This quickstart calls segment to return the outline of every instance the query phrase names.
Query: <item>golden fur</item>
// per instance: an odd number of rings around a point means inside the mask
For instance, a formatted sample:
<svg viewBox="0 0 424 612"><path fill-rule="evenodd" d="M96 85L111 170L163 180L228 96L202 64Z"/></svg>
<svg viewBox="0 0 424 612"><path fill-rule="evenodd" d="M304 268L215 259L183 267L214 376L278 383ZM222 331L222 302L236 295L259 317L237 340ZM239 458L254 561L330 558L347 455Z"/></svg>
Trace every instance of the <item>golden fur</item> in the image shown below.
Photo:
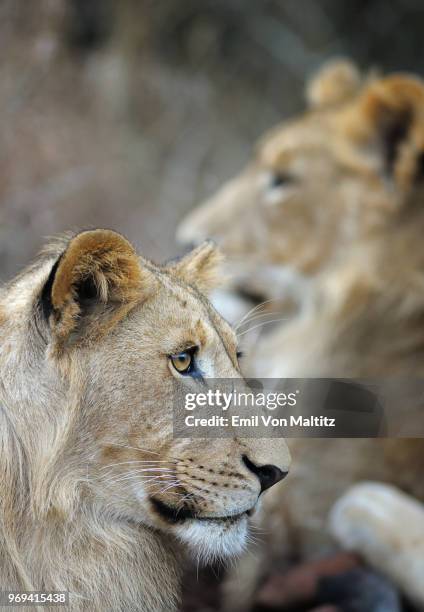
<svg viewBox="0 0 424 612"><path fill-rule="evenodd" d="M259 147L257 155L246 171L185 220L180 228L180 237L195 243L198 236L214 236L229 254L238 287L268 297L285 296L284 272L293 271L295 280L313 278L312 290L300 297L308 300L310 308L275 333L264 336L246 365L249 374L268 377L328 376L333 377L424 377L424 250L421 245L424 228L424 84L418 79L404 74L361 81L355 68L344 66L346 80L340 84L340 63L320 72L310 87L309 96L314 108L301 117L276 128ZM274 526L263 550L260 565L246 558L234 579L227 584L229 610L243 608L259 575L275 558L311 555L332 546L326 527L327 513L336 499L353 483L365 478L389 482L423 500L424 441L420 440L305 440L289 441L294 460L291 476L283 495L268 495L263 521ZM404 419L422 419L422 406L400 406ZM268 183L260 183L264 172L268 173ZM281 184L272 184L280 173Z"/></svg>
<svg viewBox="0 0 424 612"><path fill-rule="evenodd" d="M277 126L261 139L252 158L245 169L184 219L178 229L179 239L189 245L211 237L221 246L227 256L229 274L235 287L262 298L287 298L291 295L302 302L311 296L308 286L311 280L344 258L350 245L378 234L397 221L397 217L413 197L423 140L422 112L422 83L416 78L406 75L395 75L383 78L362 77L350 62L338 61L325 66L308 85L308 96L311 107L304 113Z"/></svg>
<svg viewBox="0 0 424 612"><path fill-rule="evenodd" d="M234 333L196 288L209 286L218 255L208 243L180 261L159 267L140 257L123 237L108 230L93 230L58 241L0 293L0 588L12 590L69 590L72 610L173 611L179 598L179 582L185 551L197 558L223 557L241 552L248 536L247 511L255 507L260 489L258 479L242 460L244 454L256 465L274 463L286 472L290 457L283 441L267 444L237 439L207 441L172 438L172 388L177 374L167 356L197 345L196 361L210 376L240 378Z"/></svg>

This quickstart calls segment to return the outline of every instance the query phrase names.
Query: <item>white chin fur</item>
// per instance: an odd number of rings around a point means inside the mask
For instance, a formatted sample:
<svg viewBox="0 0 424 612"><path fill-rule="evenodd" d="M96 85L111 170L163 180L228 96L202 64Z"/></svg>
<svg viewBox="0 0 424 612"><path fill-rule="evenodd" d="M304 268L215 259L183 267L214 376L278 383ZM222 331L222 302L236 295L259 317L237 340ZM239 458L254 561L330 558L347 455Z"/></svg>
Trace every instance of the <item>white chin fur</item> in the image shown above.
<svg viewBox="0 0 424 612"><path fill-rule="evenodd" d="M243 516L235 523L229 526L224 523L219 523L214 521L198 520L189 520L177 527L176 536L196 555L198 560L202 563L208 563L219 560L240 555L246 548L248 540L248 521L247 516Z"/></svg>

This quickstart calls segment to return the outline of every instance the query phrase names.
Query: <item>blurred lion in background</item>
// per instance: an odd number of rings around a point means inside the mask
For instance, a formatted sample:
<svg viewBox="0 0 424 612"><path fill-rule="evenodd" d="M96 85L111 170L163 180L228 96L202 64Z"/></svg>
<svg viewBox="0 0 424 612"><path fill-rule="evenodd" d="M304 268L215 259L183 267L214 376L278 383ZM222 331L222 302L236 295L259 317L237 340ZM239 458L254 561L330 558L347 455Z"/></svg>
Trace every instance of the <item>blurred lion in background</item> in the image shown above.
<svg viewBox="0 0 424 612"><path fill-rule="evenodd" d="M273 129L259 141L254 155L242 172L223 186L218 192L188 215L176 230L179 241L190 245L200 243L206 236L215 240L227 255L229 276L234 287L259 299L286 298L290 294L302 304L312 296L309 290L311 280L345 256L347 248L359 240L379 234L394 223L417 187L421 161L416 151L422 137L417 116L421 87L416 79L395 76L383 79L370 75L364 77L351 62L340 60L328 63L307 86L308 110L299 116L285 121Z"/></svg>
<svg viewBox="0 0 424 612"><path fill-rule="evenodd" d="M260 144L255 157L244 171L180 224L178 238L195 243L206 235L214 238L227 251L236 289L272 300L293 292L302 310L276 333L265 335L247 358L248 374L266 377L424 377L424 249L422 245L424 226L424 84L416 77L401 75L362 78L354 65L338 61L325 67L308 85L309 109L307 113L274 129ZM320 440L306 439L291 442L293 469L283 495L270 496L265 502L266 522L274 527L262 550L259 562L247 557L226 585L228 610L246 607L259 575L275 561L306 557L329 550L334 545L325 526L331 505L351 484L365 478L393 483L423 501L424 440L383 439ZM422 407L398 407L411 422L423 421Z"/></svg>

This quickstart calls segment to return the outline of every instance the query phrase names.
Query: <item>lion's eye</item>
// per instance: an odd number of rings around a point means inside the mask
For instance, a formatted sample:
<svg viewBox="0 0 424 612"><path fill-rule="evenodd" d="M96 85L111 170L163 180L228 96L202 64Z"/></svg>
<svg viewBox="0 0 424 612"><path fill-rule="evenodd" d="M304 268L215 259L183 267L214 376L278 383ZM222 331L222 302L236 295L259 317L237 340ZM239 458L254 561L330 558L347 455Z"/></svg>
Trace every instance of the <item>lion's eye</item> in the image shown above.
<svg viewBox="0 0 424 612"><path fill-rule="evenodd" d="M276 189L285 185L289 184L293 182L293 177L288 174L282 171L271 171L269 179L269 188Z"/></svg>
<svg viewBox="0 0 424 612"><path fill-rule="evenodd" d="M193 368L194 362L194 356L192 351L183 351L183 352L176 354L170 356L171 363L178 373L183 374L189 374Z"/></svg>

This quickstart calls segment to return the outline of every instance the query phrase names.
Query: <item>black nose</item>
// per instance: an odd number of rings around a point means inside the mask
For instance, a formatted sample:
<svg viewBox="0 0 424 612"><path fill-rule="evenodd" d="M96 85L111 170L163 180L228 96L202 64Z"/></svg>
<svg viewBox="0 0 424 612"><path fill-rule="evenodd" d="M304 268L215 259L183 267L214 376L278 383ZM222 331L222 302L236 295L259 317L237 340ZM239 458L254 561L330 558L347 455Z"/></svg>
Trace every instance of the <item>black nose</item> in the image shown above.
<svg viewBox="0 0 424 612"><path fill-rule="evenodd" d="M284 472L277 467L273 465L269 464L261 466L255 464L245 455L243 455L242 459L247 468L257 476L259 480L261 487L261 493L274 485L287 476L288 472Z"/></svg>

